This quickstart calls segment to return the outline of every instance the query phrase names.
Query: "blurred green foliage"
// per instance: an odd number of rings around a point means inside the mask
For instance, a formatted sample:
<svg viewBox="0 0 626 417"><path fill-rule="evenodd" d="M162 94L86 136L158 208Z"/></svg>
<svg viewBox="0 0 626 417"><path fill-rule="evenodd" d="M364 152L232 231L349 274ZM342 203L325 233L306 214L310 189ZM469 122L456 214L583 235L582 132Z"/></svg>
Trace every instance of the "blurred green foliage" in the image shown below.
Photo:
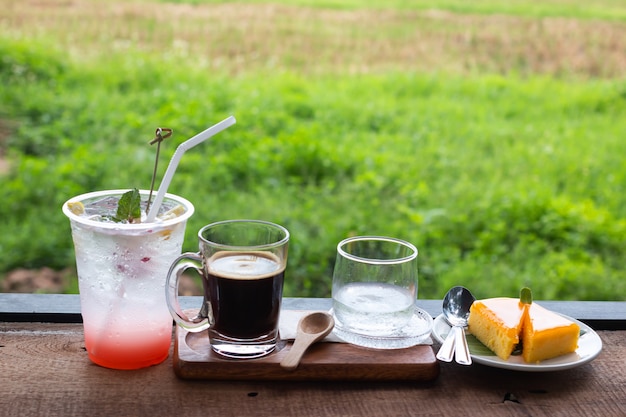
<svg viewBox="0 0 626 417"><path fill-rule="evenodd" d="M292 233L285 296L329 296L336 244L348 235L381 234L409 240L419 247L420 298L440 298L451 285L469 286L478 297L516 295L522 286L530 286L537 299L626 300L626 269L624 265L626 242L626 140L626 86L622 81L578 80L490 75L458 76L406 73L306 77L288 72L230 75L205 72L175 60L136 53L111 56L102 61L74 62L47 43L0 39L0 118L10 132L1 145L11 163L10 172L0 175L2 232L0 236L0 273L19 267L65 267L74 263L69 223L61 212L61 204L74 195L99 189L149 187L155 149L148 145L156 127L174 128L174 136L163 144L160 177L177 145L198 132L232 114L239 123L184 156L169 190L194 202L196 213L188 224L185 251L197 251L196 231L206 223L229 218L257 218L282 223Z"/></svg>

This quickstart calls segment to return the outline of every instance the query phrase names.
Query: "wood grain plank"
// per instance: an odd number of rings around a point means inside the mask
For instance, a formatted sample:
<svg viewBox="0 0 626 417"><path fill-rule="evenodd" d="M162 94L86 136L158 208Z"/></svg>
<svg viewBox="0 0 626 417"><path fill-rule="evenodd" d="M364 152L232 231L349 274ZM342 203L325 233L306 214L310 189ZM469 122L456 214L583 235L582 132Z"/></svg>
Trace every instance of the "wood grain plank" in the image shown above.
<svg viewBox="0 0 626 417"><path fill-rule="evenodd" d="M381 415L386 417L401 416L434 416L479 414L484 417L497 416L626 416L626 331L598 331L604 345L602 353L593 362L571 370L538 374L511 371L478 365L467 367L451 363L441 363L439 378L426 382L355 381L226 381L184 380L177 377L173 369L173 343L169 358L163 364L136 371L118 371L102 368L91 363L83 347L82 325L76 324L0 323L0 415L5 416L145 416L248 416L348 416Z"/></svg>

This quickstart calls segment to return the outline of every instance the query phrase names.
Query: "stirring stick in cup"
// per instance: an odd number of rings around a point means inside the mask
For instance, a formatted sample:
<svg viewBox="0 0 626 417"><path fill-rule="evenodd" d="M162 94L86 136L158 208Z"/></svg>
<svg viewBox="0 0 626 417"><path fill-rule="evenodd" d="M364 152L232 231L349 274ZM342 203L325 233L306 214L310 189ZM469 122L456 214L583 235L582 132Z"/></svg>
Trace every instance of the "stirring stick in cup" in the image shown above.
<svg viewBox="0 0 626 417"><path fill-rule="evenodd" d="M186 151L199 144L225 129L235 124L236 120L233 116L231 116L214 125L184 142L178 146L169 164L156 196L145 221L149 223L154 221L162 203L170 183L182 156Z"/></svg>

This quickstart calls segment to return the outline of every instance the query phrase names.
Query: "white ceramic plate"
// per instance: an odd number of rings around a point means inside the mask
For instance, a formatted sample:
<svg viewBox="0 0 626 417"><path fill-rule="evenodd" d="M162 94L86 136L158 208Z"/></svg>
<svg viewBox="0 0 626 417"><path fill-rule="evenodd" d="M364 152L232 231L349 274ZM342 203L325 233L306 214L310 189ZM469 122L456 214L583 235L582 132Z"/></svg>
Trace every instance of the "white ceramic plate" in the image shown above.
<svg viewBox="0 0 626 417"><path fill-rule="evenodd" d="M570 317L563 315L565 317L579 325L581 330L581 334L579 338L578 347L575 352L555 358L543 361L537 364L530 364L523 361L521 355L512 356L507 360L502 360L476 339L472 336L468 334L468 344L473 362L493 367L502 368L511 370L531 372L541 372L563 370L574 368L589 362L596 358L602 349L602 341L596 332L584 323ZM451 328L444 319L443 315L439 315L434 321L432 335L439 343L443 343L444 340Z"/></svg>

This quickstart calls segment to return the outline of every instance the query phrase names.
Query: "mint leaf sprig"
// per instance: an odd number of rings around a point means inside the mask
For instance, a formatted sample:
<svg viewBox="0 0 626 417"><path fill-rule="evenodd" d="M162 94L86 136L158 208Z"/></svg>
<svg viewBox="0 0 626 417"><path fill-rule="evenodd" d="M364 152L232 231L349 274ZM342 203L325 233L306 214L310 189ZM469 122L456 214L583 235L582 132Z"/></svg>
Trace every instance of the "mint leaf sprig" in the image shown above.
<svg viewBox="0 0 626 417"><path fill-rule="evenodd" d="M123 194L119 200L116 214L113 220L119 223L127 222L128 223L141 223L141 210L140 205L141 201L141 197L138 189L134 188L133 189Z"/></svg>

